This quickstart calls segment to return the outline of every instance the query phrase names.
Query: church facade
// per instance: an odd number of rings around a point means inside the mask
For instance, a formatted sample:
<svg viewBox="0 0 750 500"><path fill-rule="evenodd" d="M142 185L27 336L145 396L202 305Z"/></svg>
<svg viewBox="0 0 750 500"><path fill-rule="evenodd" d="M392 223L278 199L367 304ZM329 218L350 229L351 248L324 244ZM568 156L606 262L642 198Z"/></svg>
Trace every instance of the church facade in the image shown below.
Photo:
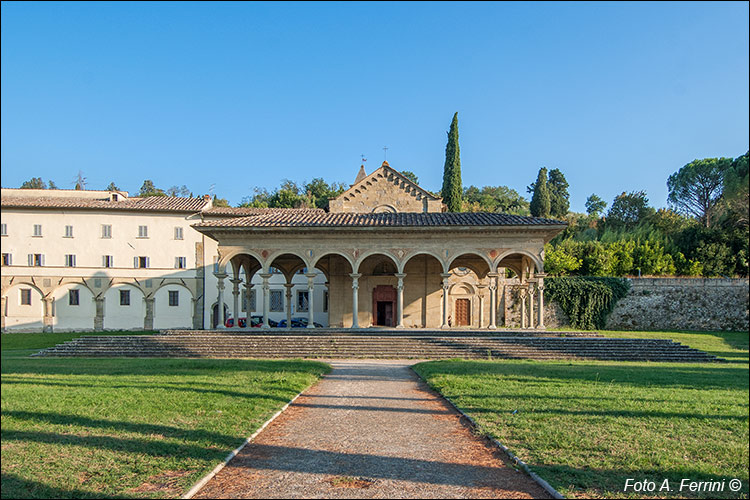
<svg viewBox="0 0 750 500"><path fill-rule="evenodd" d="M494 328L505 325L509 299L520 301L522 328L543 328L544 244L566 226L560 221L492 213L444 213L441 200L385 164L367 176L363 167L350 189L329 202L329 210L230 208L213 207L210 198L129 198L126 192L2 189L2 331L125 330L183 328L250 328L250 315L267 327L281 321L305 320L308 327L363 328L373 326L401 328ZM509 270L520 280L506 281Z"/></svg>
<svg viewBox="0 0 750 500"><path fill-rule="evenodd" d="M496 213L443 213L441 200L424 190L385 163L367 176L362 169L349 190L329 202L329 211L285 211L197 223L192 227L218 242L217 296L225 294L227 278L232 285L231 293L235 295L246 281L241 276L261 276L260 290L267 308L272 270L277 268L288 278L303 270L308 280L309 296L314 297L322 273L328 293L328 322L331 327L356 328L375 326L402 328L497 328L508 296L504 283L509 269L516 277L522 312L522 327L543 328L544 245L565 227L564 222Z"/></svg>

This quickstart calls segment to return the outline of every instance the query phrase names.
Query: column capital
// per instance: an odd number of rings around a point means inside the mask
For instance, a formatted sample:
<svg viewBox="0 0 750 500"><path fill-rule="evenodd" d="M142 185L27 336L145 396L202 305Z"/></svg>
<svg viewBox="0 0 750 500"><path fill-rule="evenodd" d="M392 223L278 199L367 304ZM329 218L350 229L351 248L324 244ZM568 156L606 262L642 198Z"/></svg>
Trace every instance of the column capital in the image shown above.
<svg viewBox="0 0 750 500"><path fill-rule="evenodd" d="M397 273L393 275L400 280L403 279L407 276L406 275L405 273Z"/></svg>
<svg viewBox="0 0 750 500"><path fill-rule="evenodd" d="M259 275L264 281L267 280L273 276L273 273L259 273Z"/></svg>
<svg viewBox="0 0 750 500"><path fill-rule="evenodd" d="M548 274L546 273L535 273L534 276L535 278L542 279L548 276Z"/></svg>
<svg viewBox="0 0 750 500"><path fill-rule="evenodd" d="M446 280L452 277L452 274L450 273L441 273L440 275L443 280Z"/></svg>
<svg viewBox="0 0 750 500"><path fill-rule="evenodd" d="M233 278L229 280L232 284L234 284L239 285L243 280L239 278Z"/></svg>
<svg viewBox="0 0 750 500"><path fill-rule="evenodd" d="M246 290L248 290L252 289L255 285L251 283L245 283L244 286Z"/></svg>
<svg viewBox="0 0 750 500"><path fill-rule="evenodd" d="M214 273L214 275L218 280L222 281L229 276L228 275L227 273Z"/></svg>
<svg viewBox="0 0 750 500"><path fill-rule="evenodd" d="M295 285L291 283L285 283L284 286L285 288L286 286L287 290L291 291L291 290Z"/></svg>
<svg viewBox="0 0 750 500"><path fill-rule="evenodd" d="M318 273L316 272L309 272L304 275L309 279L313 279L313 278L317 277Z"/></svg>
<svg viewBox="0 0 750 500"><path fill-rule="evenodd" d="M349 276L353 279L358 279L363 275L360 273L350 273Z"/></svg>
<svg viewBox="0 0 750 500"><path fill-rule="evenodd" d="M500 274L496 272L490 272L486 275L491 278L495 278L500 277Z"/></svg>

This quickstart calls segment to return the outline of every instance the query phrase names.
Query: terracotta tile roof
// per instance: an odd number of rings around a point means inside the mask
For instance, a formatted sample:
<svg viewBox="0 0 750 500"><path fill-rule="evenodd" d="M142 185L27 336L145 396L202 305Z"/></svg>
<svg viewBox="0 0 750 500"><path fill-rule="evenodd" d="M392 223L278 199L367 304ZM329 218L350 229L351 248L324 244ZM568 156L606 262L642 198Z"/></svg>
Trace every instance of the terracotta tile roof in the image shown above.
<svg viewBox="0 0 750 500"><path fill-rule="evenodd" d="M237 217L255 215L262 215L272 213L284 213L288 212L301 213L325 213L324 210L316 208L264 208L242 207L213 207L203 212L204 215L209 216L230 216Z"/></svg>
<svg viewBox="0 0 750 500"><path fill-rule="evenodd" d="M281 228L304 227L413 227L478 226L524 226L565 225L565 222L549 219L494 213L368 213L364 214L350 213L307 212L291 211L279 212L214 221L208 221L193 225L198 228L258 228L277 227Z"/></svg>
<svg viewBox="0 0 750 500"><path fill-rule="evenodd" d="M0 202L1 208L44 208L77 209L118 210L154 211L199 212L206 206L206 201L202 198L162 197L130 198L113 201L106 199L98 200L75 198L29 197L3 196Z"/></svg>

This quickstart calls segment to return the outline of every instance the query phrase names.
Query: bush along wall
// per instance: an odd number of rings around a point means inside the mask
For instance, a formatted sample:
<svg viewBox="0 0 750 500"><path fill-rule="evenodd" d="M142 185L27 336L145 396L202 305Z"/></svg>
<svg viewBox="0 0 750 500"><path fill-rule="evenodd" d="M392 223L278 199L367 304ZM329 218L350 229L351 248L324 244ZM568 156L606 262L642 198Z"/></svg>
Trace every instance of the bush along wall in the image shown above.
<svg viewBox="0 0 750 500"><path fill-rule="evenodd" d="M558 277L545 279L545 294L548 299L557 302L570 319L572 327L582 329L599 329L604 328L608 316L612 311L618 301L626 296L630 288L629 282L623 278L601 277Z"/></svg>

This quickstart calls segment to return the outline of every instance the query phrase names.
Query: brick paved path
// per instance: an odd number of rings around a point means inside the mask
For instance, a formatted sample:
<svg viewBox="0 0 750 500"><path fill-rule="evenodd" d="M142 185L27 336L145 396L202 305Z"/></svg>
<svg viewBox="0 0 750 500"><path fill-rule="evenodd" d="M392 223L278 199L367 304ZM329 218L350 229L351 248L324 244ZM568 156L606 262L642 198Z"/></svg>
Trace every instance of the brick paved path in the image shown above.
<svg viewBox="0 0 750 500"><path fill-rule="evenodd" d="M334 370L319 383L306 392L196 494L195 498L512 498L550 498L547 494L525 474L516 471L502 461L501 455L461 424L459 415L442 399L429 390L409 368L413 361L373 360L333 360Z"/></svg>

